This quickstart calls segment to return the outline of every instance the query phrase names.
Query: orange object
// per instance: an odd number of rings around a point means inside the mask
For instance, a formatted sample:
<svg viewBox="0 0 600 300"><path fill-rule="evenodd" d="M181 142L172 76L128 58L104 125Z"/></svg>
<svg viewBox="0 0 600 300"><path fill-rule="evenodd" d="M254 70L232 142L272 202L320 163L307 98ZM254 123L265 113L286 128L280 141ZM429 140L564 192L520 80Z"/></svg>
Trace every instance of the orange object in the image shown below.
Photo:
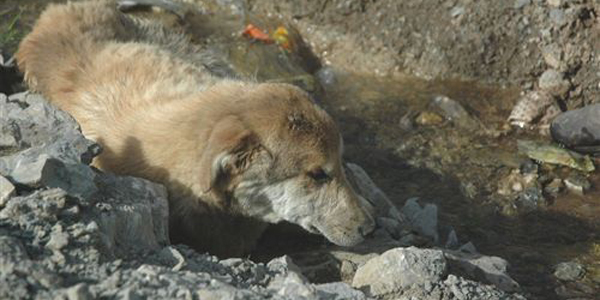
<svg viewBox="0 0 600 300"><path fill-rule="evenodd" d="M264 32L260 29L252 24L248 24L242 33L243 35L252 39L258 40L265 43L273 43L273 41L269 36L269 35Z"/></svg>
<svg viewBox="0 0 600 300"><path fill-rule="evenodd" d="M272 36L273 40L281 47L287 50L291 50L291 43L289 39L289 34L287 29L283 26L279 26L273 33Z"/></svg>

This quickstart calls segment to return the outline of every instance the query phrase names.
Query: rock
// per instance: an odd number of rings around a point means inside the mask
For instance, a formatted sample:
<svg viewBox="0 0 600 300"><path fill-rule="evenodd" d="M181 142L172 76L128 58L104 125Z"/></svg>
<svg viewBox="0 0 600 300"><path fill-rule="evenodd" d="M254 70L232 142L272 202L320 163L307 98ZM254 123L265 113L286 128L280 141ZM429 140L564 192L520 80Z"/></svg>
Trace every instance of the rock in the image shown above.
<svg viewBox="0 0 600 300"><path fill-rule="evenodd" d="M365 291L367 295L374 296L379 296L387 294L410 287L414 285L423 285L429 282L436 282L442 279L447 270L446 262L443 252L439 250L427 249L420 249L413 247L408 248L398 248L387 251L379 256L372 259L358 269L353 279L352 286Z"/></svg>
<svg viewBox="0 0 600 300"><path fill-rule="evenodd" d="M561 7L563 3L563 0L547 0L548 5L552 7L557 8Z"/></svg>
<svg viewBox="0 0 600 300"><path fill-rule="evenodd" d="M426 204L423 209L417 202L418 198L409 198L402 209L403 216L404 215L408 222L413 229L420 234L426 237L431 238L433 242L437 244L439 241L437 212L437 206L433 204Z"/></svg>
<svg viewBox="0 0 600 300"><path fill-rule="evenodd" d="M445 244L445 248L448 249L455 249L459 247L459 243L457 235L455 231L456 230L451 230L448 235L447 240Z"/></svg>
<svg viewBox="0 0 600 300"><path fill-rule="evenodd" d="M538 85L540 89L548 92L552 95L557 96L564 96L570 87L570 83L564 79L563 75L559 72L553 69L548 69L543 73L538 80Z"/></svg>
<svg viewBox="0 0 600 300"><path fill-rule="evenodd" d="M163 186L140 178L128 177L118 177L110 175L100 176L96 181L100 188L100 193L106 201L96 203L93 210L94 220L98 223L104 245L109 252L116 252L140 250L158 250L169 243L168 228L168 208L167 191Z"/></svg>
<svg viewBox="0 0 600 300"><path fill-rule="evenodd" d="M552 138L557 142L579 152L588 153L600 153L600 104L592 104L582 108L565 112L559 115L552 121L550 129Z"/></svg>
<svg viewBox="0 0 600 300"><path fill-rule="evenodd" d="M469 241L460 247L458 250L459 251L463 253L474 254L478 254L478 252L476 248L473 243Z"/></svg>
<svg viewBox="0 0 600 300"><path fill-rule="evenodd" d="M545 185L543 189L545 193L551 196L552 197L557 197L559 193L563 190L564 186L563 181L559 178L553 178L551 182Z"/></svg>
<svg viewBox="0 0 600 300"><path fill-rule="evenodd" d="M550 19L556 26L561 27L566 24L567 20L566 16L564 11L560 9L551 9L549 15Z"/></svg>
<svg viewBox="0 0 600 300"><path fill-rule="evenodd" d="M89 286L87 284L83 283L79 283L71 287L66 290L67 299L70 300L90 300L96 298L94 297L93 297L89 290Z"/></svg>
<svg viewBox="0 0 600 300"><path fill-rule="evenodd" d="M544 59L547 65L552 68L555 69L559 70L563 68L563 52L561 48L557 45L555 44L551 44L541 48L541 52Z"/></svg>
<svg viewBox="0 0 600 300"><path fill-rule="evenodd" d="M330 67L324 67L318 70L315 75L316 77L323 86L330 86L334 85L337 81L337 78L334 70Z"/></svg>
<svg viewBox="0 0 600 300"><path fill-rule="evenodd" d="M354 289L349 285L345 283L341 282L335 282L333 283L319 284L315 286L317 293L319 299L336 300L367 300L367 297L360 291Z"/></svg>
<svg viewBox="0 0 600 300"><path fill-rule="evenodd" d="M557 265L555 269L554 276L559 279L565 281L573 281L577 280L581 278L585 275L585 270L581 264L574 262L564 262Z"/></svg>
<svg viewBox="0 0 600 300"><path fill-rule="evenodd" d="M591 187L591 184L589 180L583 175L579 173L571 173L564 181L564 183L568 190L577 194L582 195L586 193Z"/></svg>
<svg viewBox="0 0 600 300"><path fill-rule="evenodd" d="M438 125L442 123L443 122L443 118L438 114L431 112L426 111L419 113L415 120L415 123L422 126L427 126Z"/></svg>
<svg viewBox="0 0 600 300"><path fill-rule="evenodd" d="M397 238L401 235L401 231L407 226L405 218L402 213L398 210L383 191L374 183L366 172L358 165L351 163L346 163L346 171L347 177L353 187L370 205L374 210L374 216L377 223L377 227L382 228L389 232L391 236Z"/></svg>
<svg viewBox="0 0 600 300"><path fill-rule="evenodd" d="M525 6L529 5L531 2L531 0L516 0L514 3L513 7L516 9L520 9L524 7Z"/></svg>
<svg viewBox="0 0 600 300"><path fill-rule="evenodd" d="M443 116L447 119L451 121L459 127L463 129L476 130L479 128L479 122L472 117L465 109L460 103L446 96L437 96L432 100L431 105L440 110Z"/></svg>
<svg viewBox="0 0 600 300"><path fill-rule="evenodd" d="M0 158L0 164L5 165L14 165L13 172L6 174L12 181L32 187L40 187L44 186L56 188L61 188L74 196L84 198L88 198L98 191L94 183L95 174L90 167L79 164L66 164L59 160L44 154L37 157L29 157L27 150L14 156L5 158Z"/></svg>
<svg viewBox="0 0 600 300"><path fill-rule="evenodd" d="M550 106L552 106L555 102L551 95L545 91L533 91L525 93L518 101L516 105L513 108L509 116L508 120L511 125L523 128L530 124L544 114Z"/></svg>
<svg viewBox="0 0 600 300"><path fill-rule="evenodd" d="M16 190L15 188L9 180L4 177L4 176L0 175L0 208L4 206L8 199L16 194Z"/></svg>
<svg viewBox="0 0 600 300"><path fill-rule="evenodd" d="M50 236L50 240L46 243L46 247L54 251L57 251L63 248L68 245L69 241L69 234L64 232L63 233L63 229L61 225L58 224L53 227L52 232Z"/></svg>
<svg viewBox="0 0 600 300"><path fill-rule="evenodd" d="M509 276L507 271L508 267L508 262L501 258L493 256L485 256L478 254L465 253L460 251L445 250L444 254L450 266L460 268L470 276L476 280L493 284L501 290L508 292L518 291L519 287L519 284Z"/></svg>
<svg viewBox="0 0 600 300"><path fill-rule="evenodd" d="M595 170L595 166L589 157L577 153L566 149L561 148L556 145L524 140L517 140L518 151L533 159L545 163L557 164L565 166L585 172L592 172Z"/></svg>

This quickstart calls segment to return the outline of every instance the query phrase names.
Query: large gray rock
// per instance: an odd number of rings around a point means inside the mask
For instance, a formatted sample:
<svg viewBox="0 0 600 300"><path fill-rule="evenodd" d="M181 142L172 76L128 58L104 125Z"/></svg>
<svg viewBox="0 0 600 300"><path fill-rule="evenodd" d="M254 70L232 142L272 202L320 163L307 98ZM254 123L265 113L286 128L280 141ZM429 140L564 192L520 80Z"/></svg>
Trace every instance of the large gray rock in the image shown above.
<svg viewBox="0 0 600 300"><path fill-rule="evenodd" d="M370 260L358 269L353 279L352 286L363 290L369 295L375 296L388 294L397 291L408 288L415 285L421 286L435 282L440 281L446 273L447 269L447 264L443 252L439 250L427 249L421 249L414 247L408 248L398 248L390 250L377 257Z"/></svg>
<svg viewBox="0 0 600 300"><path fill-rule="evenodd" d="M559 115L552 121L550 129L551 134L554 140L568 147L581 152L590 153L600 153L600 104L594 104L582 108L565 112Z"/></svg>

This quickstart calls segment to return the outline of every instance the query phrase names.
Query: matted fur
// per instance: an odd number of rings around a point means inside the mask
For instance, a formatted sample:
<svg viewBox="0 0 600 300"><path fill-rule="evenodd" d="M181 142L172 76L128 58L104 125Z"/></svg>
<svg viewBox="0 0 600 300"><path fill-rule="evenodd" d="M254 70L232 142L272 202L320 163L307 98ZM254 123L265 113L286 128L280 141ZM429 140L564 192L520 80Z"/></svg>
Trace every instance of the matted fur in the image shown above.
<svg viewBox="0 0 600 300"><path fill-rule="evenodd" d="M94 160L94 165L106 171L142 177L165 184L169 190L170 210L170 232L172 241L186 243L200 250L223 256L239 255L251 249L265 227L265 222L275 223L285 220L298 224L310 231L322 234L337 245L358 244L374 225L364 200L353 191L345 178L341 158L342 145L337 126L324 111L314 104L306 93L293 86L285 84L263 84L235 79L227 65L205 50L194 47L180 34L168 30L157 24L135 21L116 10L113 0L49 5L31 32L22 42L17 55L18 64L31 88L43 93L53 103L73 115L81 125L84 135L100 143L105 151Z"/></svg>

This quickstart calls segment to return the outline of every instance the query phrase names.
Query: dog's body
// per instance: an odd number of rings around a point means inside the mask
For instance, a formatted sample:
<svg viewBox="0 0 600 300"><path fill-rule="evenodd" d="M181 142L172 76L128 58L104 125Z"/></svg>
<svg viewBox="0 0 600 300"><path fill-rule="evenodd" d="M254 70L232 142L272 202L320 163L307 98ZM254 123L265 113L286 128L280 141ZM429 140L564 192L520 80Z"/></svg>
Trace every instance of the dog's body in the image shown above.
<svg viewBox="0 0 600 300"><path fill-rule="evenodd" d="M363 240L363 236L373 228L373 220L365 208L363 199L354 192L345 178L341 158L341 139L333 120L312 102L307 94L295 87L285 84L260 84L247 81L228 79L229 70L210 55L192 47L181 35L167 31L160 26L135 22L116 10L113 1L99 1L50 6L42 15L33 30L23 41L17 54L18 63L31 88L44 94L56 105L72 114L80 124L85 135L101 144L105 151L93 162L99 168L117 173L142 177L165 184L169 191L171 237L173 241L186 243L200 250L223 256L239 255L252 248L267 223L275 223L284 220L298 224L310 231L320 233L336 244L353 245Z"/></svg>

